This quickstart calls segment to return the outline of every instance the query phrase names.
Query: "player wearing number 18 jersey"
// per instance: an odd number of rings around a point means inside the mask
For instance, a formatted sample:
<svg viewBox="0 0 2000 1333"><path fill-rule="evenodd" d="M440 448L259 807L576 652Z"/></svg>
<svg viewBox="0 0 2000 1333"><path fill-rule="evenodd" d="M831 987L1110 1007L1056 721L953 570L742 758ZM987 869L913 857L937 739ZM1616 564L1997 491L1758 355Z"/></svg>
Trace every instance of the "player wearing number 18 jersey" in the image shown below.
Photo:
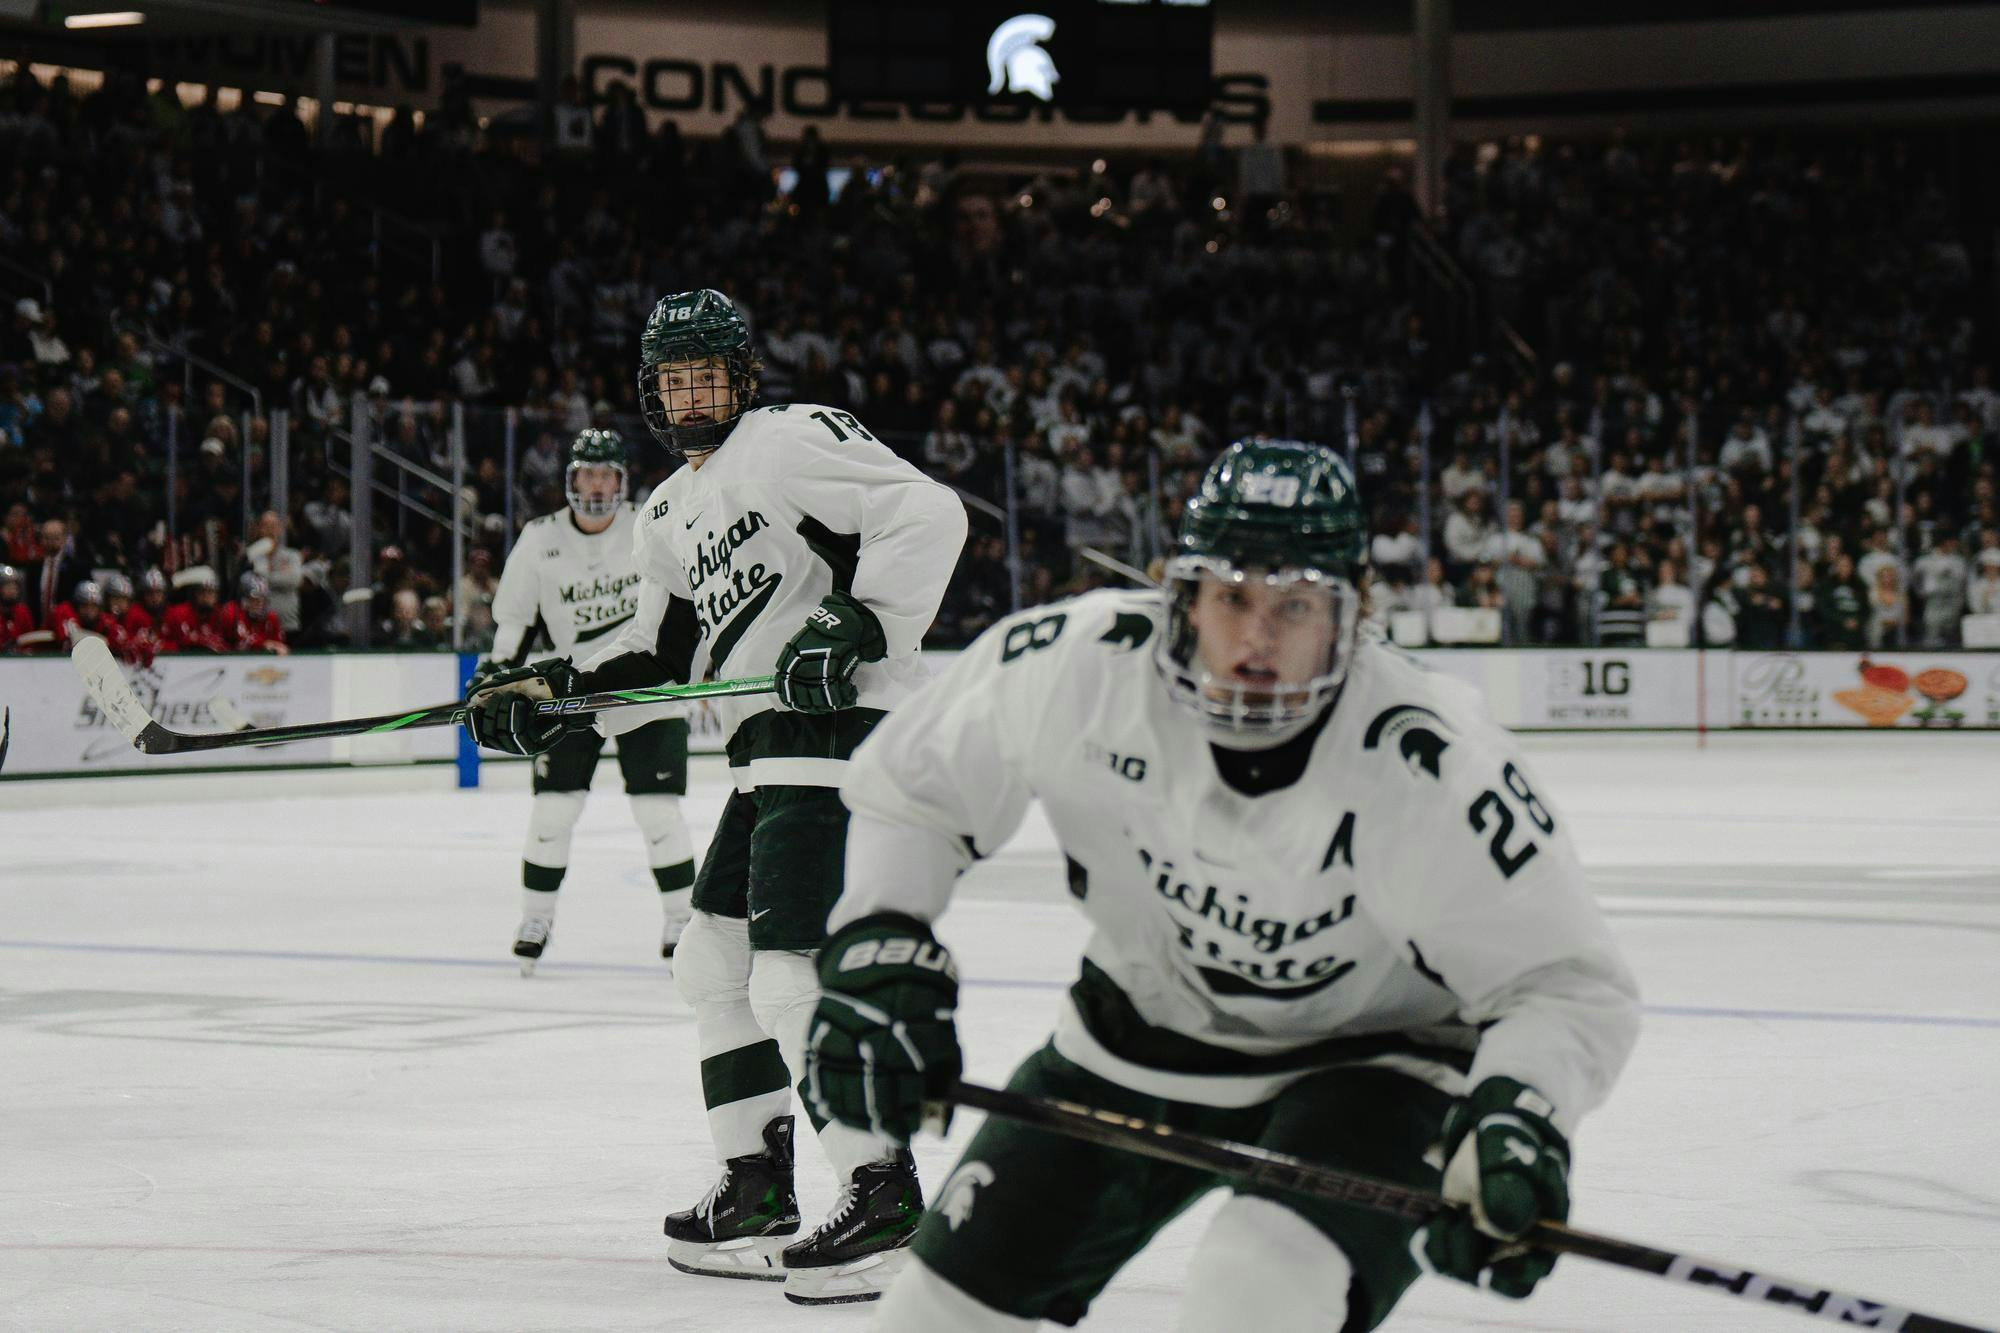
<svg viewBox="0 0 2000 1333"><path fill-rule="evenodd" d="M1504 1246L1536 1220L1567 1215L1568 1135L1607 1092L1636 1038L1637 991L1585 885L1560 815L1469 691L1359 632L1366 527L1346 464L1323 446L1259 440L1226 450L1189 505L1164 592L1099 592L1002 621L882 724L858 752L842 792L853 813L846 884L820 964L823 993L809 1040L808 1096L834 1118L907 1139L924 1098L957 1077L956 972L931 930L963 869L1006 842L1038 799L1065 853L1068 889L1091 927L1081 969L1048 1044L1018 1068L1010 1085L1437 1190L1465 1206L1418 1237L1403 1219L1243 1186L1215 1217L1195 1254L1179 1316L1182 1330L1370 1330L1386 1317L1421 1265L1522 1296L1549 1267L1548 1257ZM1229 1180L988 1119L937 1196L876 1327L902 1332L1028 1330L1040 1319L1074 1325L1116 1271L1190 1201Z"/></svg>
<svg viewBox="0 0 2000 1333"><path fill-rule="evenodd" d="M803 1304L873 1299L903 1260L923 1204L909 1153L845 1126L823 1126L819 1138L842 1186L841 1200L820 1228L802 1239L792 1180L792 1088L802 1074L806 1025L818 996L813 959L840 888L848 816L838 794L853 749L924 676L916 656L959 555L967 525L958 497L896 456L848 412L799 402L752 409L756 374L745 321L724 294L706 290L669 295L657 304L642 335L641 400L655 438L689 460L642 504L634 536L642 580L639 611L611 648L581 672L545 662L499 684L562 695L674 682L776 675L776 694L718 699L734 788L694 883L693 918L675 955L676 984L698 1019L703 1090L723 1177L701 1202L666 1218L670 1262L690 1273L786 1281L786 1296ZM537 718L519 701L498 694L475 701L471 724L482 742L529 750L551 744L566 724Z"/></svg>

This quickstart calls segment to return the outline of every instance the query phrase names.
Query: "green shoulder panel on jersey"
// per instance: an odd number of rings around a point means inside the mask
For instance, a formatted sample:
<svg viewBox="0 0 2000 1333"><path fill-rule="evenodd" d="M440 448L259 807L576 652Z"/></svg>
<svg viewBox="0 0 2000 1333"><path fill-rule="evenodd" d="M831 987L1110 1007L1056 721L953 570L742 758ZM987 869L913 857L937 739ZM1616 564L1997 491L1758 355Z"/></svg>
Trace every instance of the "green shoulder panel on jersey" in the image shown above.
<svg viewBox="0 0 2000 1333"><path fill-rule="evenodd" d="M1065 666L1080 655L1101 657L1131 653L1149 644L1165 612L1161 593L1150 591L1100 590L1014 613L987 629L967 652L994 654L1003 667L1036 656L1062 643ZM1073 661L1078 669L1089 670L1082 660Z"/></svg>

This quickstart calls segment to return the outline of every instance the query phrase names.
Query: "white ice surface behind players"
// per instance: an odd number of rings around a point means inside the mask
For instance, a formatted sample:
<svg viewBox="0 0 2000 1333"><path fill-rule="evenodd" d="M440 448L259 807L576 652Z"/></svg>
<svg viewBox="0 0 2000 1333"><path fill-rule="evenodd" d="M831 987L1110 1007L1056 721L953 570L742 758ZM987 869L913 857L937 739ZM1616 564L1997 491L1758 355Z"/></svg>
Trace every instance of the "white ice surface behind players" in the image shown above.
<svg viewBox="0 0 2000 1333"><path fill-rule="evenodd" d="M594 802L578 826L559 957L525 985L502 948L516 921L511 883L527 797L518 765L478 795L448 792L443 770L0 785L0 1330L866 1329L868 1308L794 1308L769 1284L703 1282L667 1268L658 1219L707 1188L713 1173L688 1017L658 959L649 877L621 802ZM2000 1095L2000 738L1720 738L1702 755L1685 738L1530 739L1527 750L1571 817L1580 852L1646 996L1647 1021L1630 1070L1578 1139L1576 1223L1969 1319L2000 1320L2000 1165L1989 1124ZM940 931L962 963L971 1076L996 1083L1047 1030L1081 942L1056 849L1034 819L1018 842L976 870ZM1426 1281L1404 1300L1390 1329L1670 1333L1811 1329L1810 1321L1570 1259L1525 1306ZM1173 1225L1100 1299L1085 1330L1168 1329L1213 1200ZM686 812L701 843L725 793L719 768L698 759ZM928 1187L939 1185L977 1117L965 1115L949 1144L917 1144ZM808 1134L798 1175L808 1216L832 1202Z"/></svg>

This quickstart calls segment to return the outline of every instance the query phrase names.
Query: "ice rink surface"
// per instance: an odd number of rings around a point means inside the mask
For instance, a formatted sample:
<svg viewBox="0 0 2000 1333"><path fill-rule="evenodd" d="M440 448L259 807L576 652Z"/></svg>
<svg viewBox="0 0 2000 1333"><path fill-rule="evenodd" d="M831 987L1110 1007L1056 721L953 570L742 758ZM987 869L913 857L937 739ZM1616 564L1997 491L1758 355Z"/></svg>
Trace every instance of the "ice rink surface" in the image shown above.
<svg viewBox="0 0 2000 1333"><path fill-rule="evenodd" d="M688 1278L665 1264L658 1220L712 1183L690 1020L657 957L657 903L612 767L581 825L551 952L530 981L510 957L526 796L518 765L461 794L444 769L0 785L0 1328L27 1330L861 1330L869 1308L794 1308L773 1285ZM1523 745L1571 831L1645 991L1646 1023L1633 1064L1577 1141L1575 1223L1978 1323L2000 1320L2000 739L1942 735L1776 738L1528 738ZM971 1075L995 1083L1043 1039L1082 942L1051 837L1038 822L968 878L941 930L967 978L961 1019ZM1516 1304L1433 1280L1414 1288L1388 1327L1413 1333L1479 1329L1633 1333L1809 1329L1800 1317L1569 1258L1531 1301ZM1175 1224L1112 1285L1083 1328L1163 1333L1212 1199ZM689 820L703 842L724 795L719 766L699 760ZM809 1226L835 1191L814 1146L799 1173ZM972 1127L965 1115L950 1142L920 1141L917 1156L934 1188Z"/></svg>

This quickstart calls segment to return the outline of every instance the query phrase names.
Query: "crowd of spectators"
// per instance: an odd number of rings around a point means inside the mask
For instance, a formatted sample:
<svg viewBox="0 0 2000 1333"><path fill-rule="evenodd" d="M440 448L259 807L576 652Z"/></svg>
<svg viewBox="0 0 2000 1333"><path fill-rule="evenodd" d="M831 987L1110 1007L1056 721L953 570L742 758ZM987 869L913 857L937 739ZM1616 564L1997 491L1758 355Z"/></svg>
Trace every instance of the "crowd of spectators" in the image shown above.
<svg viewBox="0 0 2000 1333"><path fill-rule="evenodd" d="M962 490L979 513L936 637L961 642L1010 608L1112 580L1111 561L1143 568L1168 545L1185 500L1218 445L1251 431L1311 435L1348 448L1373 513L1376 613L1490 610L1508 643L1733 641L1749 646L1955 645L1962 615L2000 613L2000 521L1995 505L1991 218L1965 202L1931 134L1464 145L1448 163L1446 208L1427 225L1480 293L1470 340L1438 327L1436 293L1409 260L1418 210L1393 171L1369 208L1295 188L1206 132L1192 156L1003 174L945 155L840 166L816 136L780 151L750 113L715 141L649 127L623 89L594 109L570 86L551 123L477 119L455 89L429 117L400 111L384 129L343 117L317 146L295 106L196 104L117 76L85 95L17 68L0 86L0 243L23 290L0 339L0 502L11 582L0 575L0 644L86 622L80 582L119 623L144 601L237 608L232 635L193 635L175 648L341 645L355 638L358 605L375 646L447 647L456 613L477 647L513 526L561 505L563 446L587 424L622 428L647 486L674 465L633 416L638 329L660 293L712 285L736 296L757 329L764 401L819 400L853 412L908 458ZM454 583L449 529L384 493L356 544L345 431L358 412L394 455L447 473L454 406L463 410L464 495L476 536ZM403 498L444 514L453 497L419 478ZM995 511L1016 515L1014 565Z"/></svg>

